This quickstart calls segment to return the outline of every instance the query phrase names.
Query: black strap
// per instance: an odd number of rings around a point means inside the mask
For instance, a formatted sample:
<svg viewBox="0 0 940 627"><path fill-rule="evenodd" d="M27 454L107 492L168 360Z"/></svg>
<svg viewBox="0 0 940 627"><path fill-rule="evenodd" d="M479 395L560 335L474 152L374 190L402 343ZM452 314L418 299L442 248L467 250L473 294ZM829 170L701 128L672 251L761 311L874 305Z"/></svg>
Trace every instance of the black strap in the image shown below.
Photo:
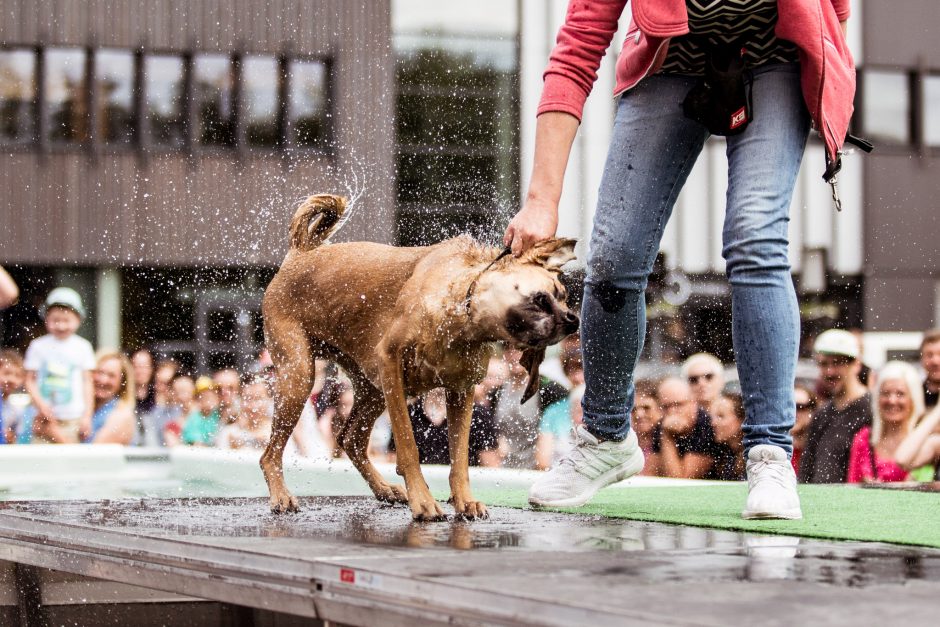
<svg viewBox="0 0 940 627"><path fill-rule="evenodd" d="M847 134L845 141L853 145L867 153L871 153L874 149L874 145L870 142L862 138L849 134Z"/></svg>
<svg viewBox="0 0 940 627"><path fill-rule="evenodd" d="M473 292L480 277L487 271L497 262L501 259L512 253L511 246L506 246L495 259L488 264L474 279L469 286L463 303L468 315L470 310L470 303Z"/></svg>

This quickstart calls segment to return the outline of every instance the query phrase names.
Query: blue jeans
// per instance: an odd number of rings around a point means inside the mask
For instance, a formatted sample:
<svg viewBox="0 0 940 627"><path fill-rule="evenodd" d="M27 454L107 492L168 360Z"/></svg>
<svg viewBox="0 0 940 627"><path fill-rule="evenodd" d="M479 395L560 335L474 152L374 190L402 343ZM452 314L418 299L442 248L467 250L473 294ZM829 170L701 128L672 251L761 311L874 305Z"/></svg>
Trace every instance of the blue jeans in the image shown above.
<svg viewBox="0 0 940 627"><path fill-rule="evenodd" d="M629 432L629 417L634 401L633 373L643 345L646 328L644 293L665 227L681 189L709 135L705 127L683 116L681 103L697 78L673 75L655 75L645 79L620 98L598 201L589 248L582 314L582 335L586 388L582 403L586 428L603 440L622 440ZM733 344L746 412L743 428L745 452L757 444L772 444L793 452L789 431L796 417L793 390L799 338L799 313L787 255L789 206L809 130L809 117L802 99L798 64L772 64L755 69L752 92L754 119L742 134L727 138L729 181L722 251L731 288Z"/></svg>

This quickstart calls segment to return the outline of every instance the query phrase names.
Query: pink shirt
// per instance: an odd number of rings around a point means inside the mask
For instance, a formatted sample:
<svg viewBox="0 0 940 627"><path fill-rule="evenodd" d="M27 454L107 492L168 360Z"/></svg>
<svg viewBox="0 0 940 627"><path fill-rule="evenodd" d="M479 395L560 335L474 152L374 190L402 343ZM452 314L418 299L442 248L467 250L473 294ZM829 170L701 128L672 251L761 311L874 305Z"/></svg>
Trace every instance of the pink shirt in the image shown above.
<svg viewBox="0 0 940 627"><path fill-rule="evenodd" d="M847 483L860 483L866 480L871 480L875 474L872 469L870 436L871 428L866 426L859 431L854 438L850 452ZM892 459L879 457L876 450L875 459L877 473L876 477L878 482L894 482L903 481L908 478L908 472Z"/></svg>

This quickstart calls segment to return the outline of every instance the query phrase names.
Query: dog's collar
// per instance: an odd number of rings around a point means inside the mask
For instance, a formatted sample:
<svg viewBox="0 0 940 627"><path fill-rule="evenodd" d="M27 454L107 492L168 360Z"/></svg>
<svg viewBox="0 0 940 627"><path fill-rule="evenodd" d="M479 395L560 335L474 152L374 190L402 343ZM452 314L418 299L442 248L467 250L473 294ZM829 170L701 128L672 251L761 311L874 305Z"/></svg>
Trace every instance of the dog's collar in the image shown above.
<svg viewBox="0 0 940 627"><path fill-rule="evenodd" d="M512 253L510 246L506 246L495 259L488 264L473 280L468 287L468 289L464 300L462 304L467 314L470 315L470 305L475 288L479 280L485 272L489 270L496 262Z"/></svg>

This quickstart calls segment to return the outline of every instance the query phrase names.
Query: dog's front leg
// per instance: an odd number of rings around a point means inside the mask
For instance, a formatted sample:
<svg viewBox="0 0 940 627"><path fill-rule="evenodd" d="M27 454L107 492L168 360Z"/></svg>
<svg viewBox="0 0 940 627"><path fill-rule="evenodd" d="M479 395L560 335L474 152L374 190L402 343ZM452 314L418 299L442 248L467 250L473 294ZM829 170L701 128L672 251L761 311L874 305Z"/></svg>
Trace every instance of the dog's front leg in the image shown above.
<svg viewBox="0 0 940 627"><path fill-rule="evenodd" d="M458 516L470 519L488 517L488 512L484 504L473 499L470 488L468 472L469 458L469 437L473 406L472 388L461 391L455 391L450 389L446 390L449 449L451 465L450 474L451 501Z"/></svg>
<svg viewBox="0 0 940 627"><path fill-rule="evenodd" d="M414 438L412 425L407 410L402 371L402 362L400 354L395 354L384 360L382 376L383 390L395 440L397 459L397 471L405 480L408 501L415 521L441 521L446 519L441 507L432 496L421 472L417 447Z"/></svg>

